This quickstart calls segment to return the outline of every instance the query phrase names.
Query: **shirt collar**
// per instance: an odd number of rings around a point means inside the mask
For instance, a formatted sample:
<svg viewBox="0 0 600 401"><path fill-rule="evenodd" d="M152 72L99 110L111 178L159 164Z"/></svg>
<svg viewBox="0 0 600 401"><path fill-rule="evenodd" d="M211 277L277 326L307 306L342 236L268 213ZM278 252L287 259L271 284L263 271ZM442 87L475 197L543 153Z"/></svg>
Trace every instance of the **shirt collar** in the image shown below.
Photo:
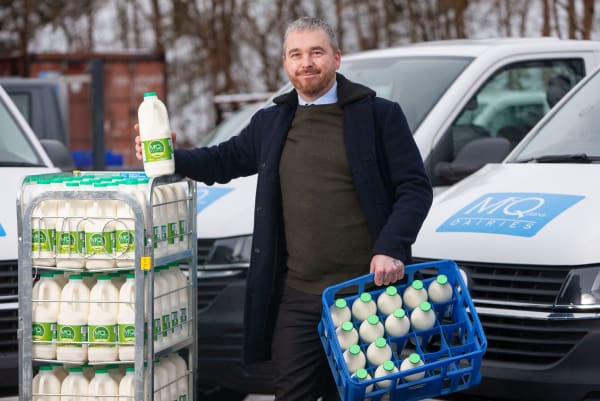
<svg viewBox="0 0 600 401"><path fill-rule="evenodd" d="M337 81L335 81L333 86L323 95L317 99L313 101L308 102L304 100L298 95L298 104L302 106L311 105L317 105L332 104L337 103L338 98L337 95Z"/></svg>

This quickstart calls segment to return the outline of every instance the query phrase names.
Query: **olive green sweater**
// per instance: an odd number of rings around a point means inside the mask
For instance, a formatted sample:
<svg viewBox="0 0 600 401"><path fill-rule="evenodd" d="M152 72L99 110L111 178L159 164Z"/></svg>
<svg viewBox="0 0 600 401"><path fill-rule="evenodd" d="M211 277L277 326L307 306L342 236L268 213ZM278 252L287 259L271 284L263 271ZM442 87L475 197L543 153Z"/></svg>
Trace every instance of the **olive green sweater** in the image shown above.
<svg viewBox="0 0 600 401"><path fill-rule="evenodd" d="M312 294L320 294L328 286L368 273L373 243L353 182L345 151L343 133L343 110L337 103L326 105L298 106L282 154L279 168L288 259L286 284L293 288Z"/></svg>

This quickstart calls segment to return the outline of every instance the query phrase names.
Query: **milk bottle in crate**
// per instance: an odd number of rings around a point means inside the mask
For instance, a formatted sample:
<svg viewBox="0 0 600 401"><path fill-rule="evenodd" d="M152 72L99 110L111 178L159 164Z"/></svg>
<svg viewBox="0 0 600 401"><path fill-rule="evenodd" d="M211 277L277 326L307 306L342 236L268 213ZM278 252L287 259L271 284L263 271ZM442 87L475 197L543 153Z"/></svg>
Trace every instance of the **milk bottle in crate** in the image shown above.
<svg viewBox="0 0 600 401"><path fill-rule="evenodd" d="M83 362L87 360L87 352L89 301L90 291L88 287L83 283L81 275L71 275L68 282L62 290L60 300L60 310L57 321L58 340L57 349L57 359L60 360L74 362Z"/></svg>
<svg viewBox="0 0 600 401"><path fill-rule="evenodd" d="M117 322L118 324L118 336L119 346L118 348L119 360L124 361L129 361L134 359L135 353L134 344L135 346L135 274L128 274L126 281L121 288L119 292L119 298Z"/></svg>
<svg viewBox="0 0 600 401"><path fill-rule="evenodd" d="M85 376L81 367L71 367L67 376L64 380L61 387L61 401L85 401L87 398L89 387L89 381Z"/></svg>
<svg viewBox="0 0 600 401"><path fill-rule="evenodd" d="M48 365L40 366L38 374L32 379L32 401L60 401L61 399L60 392L61 394L61 382L55 375L52 370L52 366Z"/></svg>
<svg viewBox="0 0 600 401"><path fill-rule="evenodd" d="M56 225L56 265L60 268L77 268L82 269L85 264L85 259L83 253L83 249L85 240L84 221L87 201L82 199L64 199L58 202ZM74 191L78 191L80 184L77 182L68 182L64 185L66 190Z"/></svg>
<svg viewBox="0 0 600 401"><path fill-rule="evenodd" d="M110 276L99 276L98 281L92 289L90 293L90 304L88 322L89 327L88 332L89 337L88 360L91 362L100 362L115 361L118 359L117 336L117 323L119 292L110 280Z"/></svg>
<svg viewBox="0 0 600 401"><path fill-rule="evenodd" d="M118 401L119 389L118 385L108 373L107 369L97 369L93 379L90 382L88 392L89 396L87 400L90 401Z"/></svg>
<svg viewBox="0 0 600 401"><path fill-rule="evenodd" d="M60 308L59 300L60 302L61 289L59 285L53 278L54 273L42 273L39 281L34 285L32 293L32 357L43 359L56 359L56 345L57 321Z"/></svg>
<svg viewBox="0 0 600 401"><path fill-rule="evenodd" d="M176 280L176 288L178 289L176 293L177 297L177 302L179 310L178 318L179 320L179 329L176 333L176 339L181 340L189 336L187 323L188 317L188 304L189 300L188 291L188 284L187 279L176 263L170 265L169 271Z"/></svg>
<svg viewBox="0 0 600 401"><path fill-rule="evenodd" d="M181 356L176 353L171 353L168 357L171 362L175 365L176 369L177 384L178 394L177 401L187 401L189 398L189 392L187 370L187 365L185 361Z"/></svg>
<svg viewBox="0 0 600 401"><path fill-rule="evenodd" d="M87 218L85 226L85 244L86 266L87 270L108 269L114 267L115 225L114 219L116 214L115 204L113 200L101 199L94 199L87 202L86 213ZM93 184L95 190L106 190L108 184L98 182Z"/></svg>
<svg viewBox="0 0 600 401"><path fill-rule="evenodd" d="M57 204L56 200L44 200L37 204L31 214L32 256L33 265L46 266L54 266L56 262L55 255L55 247ZM32 192L32 198L38 195L53 189L50 180L39 180Z"/></svg>

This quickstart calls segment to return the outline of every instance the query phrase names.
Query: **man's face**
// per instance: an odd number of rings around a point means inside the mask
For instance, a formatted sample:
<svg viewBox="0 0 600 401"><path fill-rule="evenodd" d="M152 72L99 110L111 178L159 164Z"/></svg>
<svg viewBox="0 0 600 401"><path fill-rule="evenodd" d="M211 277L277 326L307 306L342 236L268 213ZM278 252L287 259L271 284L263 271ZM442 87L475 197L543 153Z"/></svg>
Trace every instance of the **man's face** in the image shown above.
<svg viewBox="0 0 600 401"><path fill-rule="evenodd" d="M332 86L335 81L335 72L340 67L341 55L339 50L334 52L327 35L322 29L299 31L289 33L285 45L285 52L283 56L283 64L289 79L301 97L307 101L315 100L327 92Z"/></svg>

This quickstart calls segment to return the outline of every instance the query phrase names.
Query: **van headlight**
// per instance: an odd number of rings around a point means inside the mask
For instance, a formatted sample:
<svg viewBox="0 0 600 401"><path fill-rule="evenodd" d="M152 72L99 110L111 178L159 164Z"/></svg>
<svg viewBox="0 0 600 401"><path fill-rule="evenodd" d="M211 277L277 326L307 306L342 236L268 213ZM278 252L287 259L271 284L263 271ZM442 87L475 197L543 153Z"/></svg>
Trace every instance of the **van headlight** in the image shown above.
<svg viewBox="0 0 600 401"><path fill-rule="evenodd" d="M205 268L216 268L249 267L252 241L252 235L245 236L223 238L215 240L209 253L205 263Z"/></svg>
<svg viewBox="0 0 600 401"><path fill-rule="evenodd" d="M556 299L555 306L559 307L576 308L596 308L600 307L600 267L589 267L571 270L563 283Z"/></svg>

